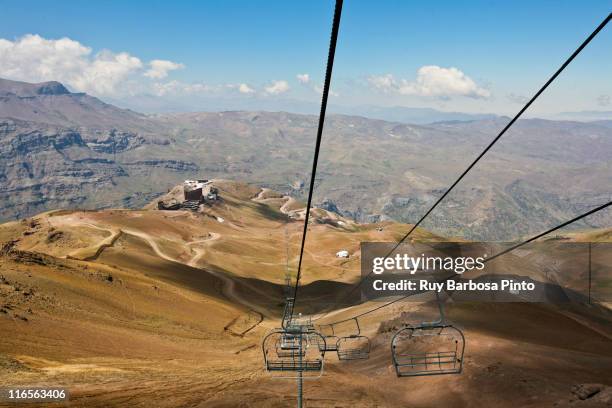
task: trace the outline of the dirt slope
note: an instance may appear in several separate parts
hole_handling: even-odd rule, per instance
[[[0,259],[0,385],[65,385],[73,397],[69,406],[105,407],[294,406],[295,382],[271,379],[263,372],[260,342],[265,333],[278,325],[288,248],[290,266],[297,260],[302,225],[299,205],[274,192],[235,182],[215,180],[222,200],[197,212],[144,210],[54,211],[22,221],[0,225],[0,241],[4,247]],[[373,340],[371,359],[359,362],[339,362],[335,355],[327,355],[324,377],[305,383],[306,406],[321,407],[377,406],[526,407],[554,406],[603,407],[609,387],[587,400],[578,400],[571,387],[586,383],[612,384],[612,318],[608,309],[598,305],[478,304],[451,304],[448,308],[449,318],[463,329],[467,340],[465,367],[463,375],[400,379],[394,376],[388,347],[393,330],[405,323],[431,319],[435,310],[427,295],[409,302],[402,302],[360,320],[361,328]],[[406,224],[357,225],[324,210],[316,210],[306,249],[302,308],[322,309],[324,304],[339,296],[359,275],[359,242],[367,240],[396,240],[406,229]],[[374,306],[372,302],[332,312],[326,320],[346,317]],[[610,236],[600,231],[580,233],[581,238]],[[440,238],[419,229],[417,239],[432,240]],[[339,334],[350,334],[354,328],[349,324],[337,328]],[[349,259],[335,258],[336,251],[349,250]]]

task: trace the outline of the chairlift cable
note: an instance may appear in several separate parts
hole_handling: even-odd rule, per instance
[[[592,214],[602,210],[612,205],[612,201],[595,208],[589,211],[559,225],[535,236],[530,238],[527,240],[513,246],[487,259],[483,262],[487,262],[514,250],[526,244],[536,240],[548,234],[564,227],[575,222]]]
[[[515,245],[488,258],[483,261],[485,263],[506,254],[540,238],[571,224],[588,216],[612,206],[612,200],[607,203],[599,206],[570,220],[556,226],[546,231],[536,235]],[[320,326],[331,326],[350,321],[354,319],[359,318],[372,313],[386,307],[403,300],[414,295],[410,294],[391,301],[367,311],[348,318],[330,323],[323,324]]]
[[[612,17],[611,12],[588,37],[582,43],[535,94],[489,144],[476,158],[460,175],[443,194],[395,245],[384,258],[385,259],[389,257],[416,229],[449,194],[470,171],[513,125],[534,102],[565,69],[596,36],[608,23]],[[361,279],[343,298],[347,298],[373,273],[371,272]],[[320,317],[317,320],[330,313],[340,302],[337,302]]]
[[[305,215],[305,217],[298,267],[290,316],[292,316],[297,298],[302,268],[302,264],[305,244],[311,207],[316,175],[319,154],[329,93],[333,66],[338,35],[342,9],[343,0],[336,0],[329,48],[327,62],[318,126],[313,162],[310,181],[309,191]]]

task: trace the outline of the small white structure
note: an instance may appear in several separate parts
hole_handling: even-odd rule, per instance
[[[336,257],[341,258],[349,258],[349,252],[346,250],[341,250],[336,253]]]
[[[197,180],[185,180],[183,184],[184,184],[184,188],[191,190],[194,190],[200,188],[200,189],[204,188],[204,186],[210,183],[209,180],[201,179]]]

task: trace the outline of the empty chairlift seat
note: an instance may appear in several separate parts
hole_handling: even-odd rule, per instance
[[[357,318],[353,318],[356,324],[356,333],[348,336],[340,337],[336,343],[336,350],[339,360],[342,361],[357,360],[368,359],[369,357],[371,347],[371,343],[369,338],[361,334],[359,323]]]
[[[297,357],[299,352],[302,356],[305,356],[306,351],[306,347],[300,347],[300,338],[296,336],[287,334],[283,334],[278,339],[277,337],[275,345],[277,356],[280,358]]]
[[[337,343],[340,337],[333,335],[330,336],[325,336],[325,342],[324,346],[326,351],[336,352],[337,350]]]
[[[290,333],[280,329],[268,334],[264,339],[262,345],[266,370],[276,377],[293,378],[300,372],[305,376],[319,376],[323,369],[323,365],[325,350],[318,346],[320,342],[325,342],[324,337],[315,332]]]
[[[338,351],[337,350],[337,343],[340,338],[336,336],[334,330],[333,325],[323,325],[325,326],[321,326],[321,328],[325,327],[329,327],[330,328],[330,332],[324,334],[324,342],[320,345],[325,348],[325,351],[334,352]]]
[[[359,335],[352,335],[350,336],[342,337],[337,341],[336,348],[338,359],[342,361],[355,360],[368,359],[370,354],[371,344],[368,337]]]
[[[440,315],[439,321],[426,322],[413,326],[409,325],[396,332],[391,341],[392,360],[398,377],[402,377],[447,374],[459,374],[462,370],[465,347],[465,338],[461,330],[446,322],[444,312],[444,307],[436,291],[436,297]]]
[[[295,350],[300,349],[301,335],[299,335],[288,333],[282,333],[278,340],[281,349],[286,350]]]
[[[459,373],[462,371],[463,357],[465,346],[465,340],[462,332],[451,325],[441,324],[434,325],[421,325],[413,327],[406,327],[398,331],[392,339],[392,358],[398,377]]]

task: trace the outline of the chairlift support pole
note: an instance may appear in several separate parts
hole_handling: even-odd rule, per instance
[[[301,318],[296,322],[294,318],[294,308],[299,288],[306,237],[314,187],[316,176],[316,172],[328,99],[342,8],[343,0],[335,0],[334,15],[324,83],[315,150],[313,161],[308,199],[305,215],[304,227],[296,276],[295,288],[292,297],[290,290],[285,294],[286,300],[281,327],[281,331],[270,333],[264,338],[262,346],[267,371],[278,370],[297,371],[297,407],[301,408],[303,404],[303,379],[305,370],[309,374],[317,371],[321,374],[323,367],[326,348],[326,341],[324,337],[315,331],[310,318],[304,323]],[[274,334],[295,336],[298,340],[298,364],[296,368],[294,357],[289,366],[285,366],[285,361],[281,360],[272,363],[268,358],[266,342]],[[309,361],[308,357],[304,363],[303,353],[311,346],[312,336],[318,336],[317,343],[317,349],[320,354],[319,358]],[[286,257],[285,286],[290,289],[291,277],[289,273],[289,237],[287,228],[285,224]],[[303,345],[306,333],[306,340],[309,344]],[[321,350],[321,340],[323,346]]]
[[[285,224],[284,230],[284,234],[286,250],[286,259],[285,282],[285,297],[290,297],[292,287],[290,271],[289,264],[289,236],[287,224]]]
[[[588,247],[588,303],[590,306],[591,302],[591,296],[592,276],[592,244],[593,243],[589,242]]]
[[[303,402],[303,370],[298,371],[297,386],[297,408],[302,408]],[[303,338],[301,333],[299,339],[299,365],[301,368],[303,364],[302,359],[302,346],[303,348],[302,342]]]

